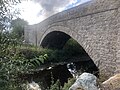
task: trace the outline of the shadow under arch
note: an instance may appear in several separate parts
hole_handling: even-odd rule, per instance
[[[71,37],[63,32],[58,31],[55,31],[48,33],[44,38],[42,41],[41,46],[44,48],[59,49],[62,49],[65,44]]]

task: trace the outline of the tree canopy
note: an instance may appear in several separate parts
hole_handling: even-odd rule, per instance
[[[11,20],[12,20],[13,16],[16,11],[13,11],[11,14],[11,11],[13,7],[11,6],[18,4],[16,3],[20,3],[20,0],[0,0],[0,30],[2,30],[6,28]]]
[[[28,23],[28,22],[22,19],[18,18],[14,20],[12,20],[11,24],[12,32],[10,32],[16,36],[16,38],[21,39],[23,39],[24,31],[24,26],[29,24]]]
[[[18,26],[20,26],[25,27],[23,26],[28,25],[28,22],[23,19],[19,18],[18,18],[14,20],[12,20],[11,25],[12,28],[14,28]]]

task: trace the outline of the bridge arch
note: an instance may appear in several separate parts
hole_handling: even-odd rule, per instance
[[[55,34],[59,33],[60,35],[60,33],[64,35],[62,36],[66,36],[66,38],[72,38],[79,43],[79,44],[88,54],[91,58],[94,56],[91,55],[92,47],[89,46],[91,46],[90,43],[89,44],[86,40],[85,42],[83,38],[85,37],[82,37],[82,33],[80,33],[80,34],[75,31],[68,26],[69,27],[66,27],[62,25],[57,26],[56,24],[56,26],[52,26],[47,28],[43,34],[40,40],[38,41],[40,42],[39,45],[42,46],[45,41],[43,41],[47,38],[49,38],[47,37],[51,35],[49,34],[57,33]],[[85,34],[84,31],[83,33]]]
[[[84,60],[89,62],[87,63],[89,63],[90,60],[90,64],[91,62],[93,66],[94,65],[95,72],[96,71],[98,71],[98,68],[96,63],[91,57],[87,51],[91,51],[86,49],[90,49],[87,47],[88,48],[84,48],[87,46],[81,46],[85,44],[83,43],[81,43],[83,42],[79,40],[78,42],[77,33],[70,29],[70,28],[62,26],[54,26],[52,27],[47,29],[43,36],[42,37],[41,42],[40,40],[40,44],[43,48],[44,47],[55,49],[62,49],[68,40],[71,38],[74,39],[79,45],[81,49],[82,47],[84,54],[85,52],[85,58],[86,56],[88,60]]]
[[[43,47],[55,47],[53,46],[49,46],[48,44],[54,45],[50,42],[52,41],[56,44],[61,46],[60,47],[58,46],[59,47],[55,46],[56,47],[59,49],[62,48],[62,47],[65,43],[66,42],[71,38],[73,38],[76,42],[80,43],[79,44],[87,53],[93,60],[97,65],[97,63],[92,57],[95,55],[92,55],[91,51],[92,53],[92,47],[90,47],[90,43],[89,43],[83,39],[82,34],[81,35],[79,34],[75,31],[68,27],[62,26],[52,26],[48,28],[47,28],[39,41],[40,42],[39,45]],[[54,42],[59,40],[61,41],[57,43],[58,42]],[[64,39],[66,40],[62,42],[63,39]],[[58,44],[61,42],[62,45]],[[45,40],[49,39],[48,40],[48,41]]]

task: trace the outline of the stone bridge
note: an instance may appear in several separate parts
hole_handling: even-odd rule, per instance
[[[25,27],[25,41],[32,44],[39,46],[47,47],[62,48],[66,42],[69,38],[72,38],[78,42],[84,49],[101,71],[107,72],[116,73],[120,72],[120,0],[93,0],[91,1],[86,3],[64,11],[56,14],[37,24],[28,26]]]

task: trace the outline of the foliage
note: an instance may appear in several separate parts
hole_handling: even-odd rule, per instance
[[[27,22],[22,19],[18,18],[14,20],[12,20],[11,25],[12,31],[11,32],[13,36],[14,34],[17,39],[22,39],[23,41],[24,29],[25,25],[28,25],[28,22]]]
[[[1,30],[5,29],[8,25],[8,24],[12,19],[14,15],[18,13],[16,10],[12,12],[11,11],[12,7],[13,9],[13,5],[17,5],[15,4],[20,3],[20,0],[0,0],[0,30]]]
[[[32,67],[33,68],[39,68],[41,64],[42,65],[43,65],[47,59],[48,57],[46,53],[45,55],[41,55],[38,57],[31,59],[30,59],[29,63]]]
[[[22,74],[29,73],[37,68],[39,68],[39,66],[45,63],[48,58],[47,54],[45,54],[45,52],[39,53],[41,52],[36,50],[38,49],[35,47],[31,47],[26,50],[27,49],[23,49],[19,43],[17,39],[16,39],[12,36],[11,35],[9,32],[3,32],[5,33],[0,33],[0,89],[5,90],[19,90],[21,86],[20,86],[22,82],[20,82],[20,77],[18,77]],[[34,55],[29,58],[30,54],[29,52],[28,56],[28,57],[25,56],[27,55],[23,53],[28,53],[27,51],[29,51],[33,53],[35,52],[33,51],[38,52],[34,54]],[[37,54],[38,53],[40,54]]]
[[[68,82],[63,85],[65,86],[62,87],[59,80],[58,80],[53,84],[51,85],[50,90],[69,90],[70,86],[75,82],[75,78],[69,78]]]
[[[1,61],[0,64],[1,68],[0,66],[0,80],[1,78],[0,84],[1,86],[0,87],[3,88],[2,90],[6,89],[4,90],[11,90],[9,89],[15,90],[13,89],[17,90],[15,89],[17,88],[20,88],[20,84],[19,80],[18,75],[21,71],[21,74],[24,70],[25,68],[26,70],[26,66],[27,65],[23,66],[23,62],[21,61],[13,60],[10,60],[6,61]],[[18,90],[20,89],[16,89]]]
[[[11,36],[9,32],[3,32],[5,33],[0,33],[0,89],[5,90],[17,90],[15,89],[20,90],[17,88],[20,88],[20,84],[22,83],[18,82],[21,80],[19,80],[20,78],[18,76],[23,73],[29,73],[29,72],[32,68],[33,67],[32,64],[29,59],[27,59],[21,54],[19,54],[19,49],[18,51],[17,47],[19,44],[16,39],[15,39]],[[42,56],[41,57],[42,59]]]
[[[10,34],[12,33],[7,32],[1,33],[0,34],[0,88],[3,90],[21,90],[21,83],[23,83],[19,80],[21,80],[19,76],[22,74],[29,73],[27,74],[31,73],[31,71],[35,70],[41,66],[42,65],[53,63],[65,61],[68,58],[73,57],[68,55],[72,55],[67,51],[64,51],[66,50],[70,50],[68,49],[69,48],[65,49],[65,46],[63,50],[55,50],[39,48],[34,46],[27,46],[20,43],[19,43],[20,41],[14,37],[14,36]],[[51,88],[51,90],[59,90],[56,88],[61,88],[59,84],[59,81],[57,81]],[[71,54],[74,55],[80,55],[75,52],[77,54]],[[71,45],[73,45],[72,43]],[[67,55],[66,53],[67,52]]]
[[[9,56],[10,53],[9,52],[12,48],[16,46],[17,44],[16,40],[10,36],[9,32],[3,32],[5,33],[0,33],[0,58],[6,57],[5,56],[5,55]]]
[[[78,42],[77,43],[74,39],[70,38],[72,39],[69,39],[63,48],[63,51],[65,51],[66,55],[71,56],[75,56],[85,54],[85,53],[84,49],[80,46]]]
[[[18,75],[21,71],[21,73],[26,70],[28,65],[25,64],[23,65],[25,59],[22,57],[21,57],[18,55],[15,47],[16,47],[17,43],[15,39],[11,37],[9,33],[7,32],[3,32],[5,33],[0,33],[0,88],[3,90],[12,90],[10,89],[14,90],[14,89],[16,90],[16,88],[19,88],[19,82],[17,80],[20,78],[17,78]]]
[[[76,45],[76,47],[77,48],[73,48],[75,45],[73,44],[77,42],[73,41],[72,40],[72,44],[70,40],[68,44],[66,44],[66,46],[61,50],[54,50],[45,48],[45,49],[40,47],[30,46],[23,46],[23,45],[19,47],[17,47],[18,52],[19,50],[18,54],[21,55],[23,55],[24,58],[28,59],[28,62],[30,62],[34,65],[33,66],[39,67],[41,65],[60,62],[66,62],[64,61],[68,62],[66,61],[70,59],[68,58],[71,58],[75,56],[80,56],[82,54],[83,56],[84,52],[81,48],[81,47]],[[79,52],[77,51],[78,49],[79,51]]]
[[[16,27],[20,26],[25,27],[23,26],[28,25],[28,22],[23,19],[19,18],[18,18],[14,20],[12,20],[11,25],[11,27],[15,28]]]
[[[61,88],[60,81],[58,80],[53,84],[51,85],[50,90],[61,90],[62,86]]]
[[[69,79],[67,83],[65,83],[63,88],[61,89],[64,90],[69,90],[70,86],[75,82],[75,78],[70,78],[72,79]]]

